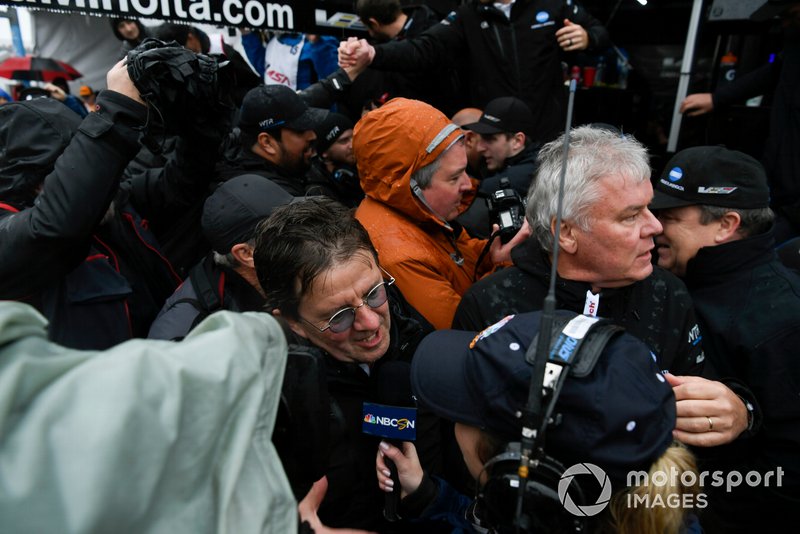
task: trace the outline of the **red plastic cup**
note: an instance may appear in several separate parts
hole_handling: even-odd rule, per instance
[[[584,87],[593,87],[596,73],[596,67],[587,66],[583,68],[583,83]]]

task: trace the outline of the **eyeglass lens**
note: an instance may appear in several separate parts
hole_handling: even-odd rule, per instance
[[[336,312],[331,318],[329,322],[329,327],[332,332],[337,333],[343,332],[351,327],[355,319],[356,307],[350,307]],[[376,308],[381,306],[388,300],[388,294],[386,288],[386,282],[382,282],[373,288],[367,295],[362,304],[365,304],[371,308]]]

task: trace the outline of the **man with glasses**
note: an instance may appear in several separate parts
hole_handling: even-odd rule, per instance
[[[301,97],[288,87],[277,85],[261,85],[248,91],[243,100],[238,127],[230,139],[220,166],[219,177],[221,182],[245,174],[255,174],[263,176],[279,185],[293,196],[304,196],[306,192],[306,174],[310,168],[311,159],[315,152],[316,135],[314,130],[326,116],[325,110],[308,107]]]
[[[404,300],[396,289],[393,276],[379,265],[377,253],[363,227],[346,207],[330,198],[316,197],[279,208],[256,229],[254,261],[258,279],[266,296],[266,309],[284,320],[291,332],[325,352],[328,388],[334,403],[332,413],[342,416],[344,424],[340,431],[332,433],[327,495],[319,511],[320,518],[327,526],[363,528],[385,532],[388,525],[380,522],[384,498],[375,483],[373,459],[377,450],[378,440],[361,433],[363,402],[381,400],[382,392],[377,391],[382,366],[389,361],[409,361],[420,339],[433,329]],[[417,435],[422,440],[423,462],[437,453],[438,432],[432,431],[423,417],[418,416]]]

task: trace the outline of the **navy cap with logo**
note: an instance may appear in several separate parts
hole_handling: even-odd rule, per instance
[[[533,126],[533,115],[527,104],[518,98],[509,96],[494,99],[487,104],[478,122],[467,124],[461,128],[487,135],[505,132],[510,133],[524,132],[528,136]]]
[[[612,479],[625,480],[628,471],[648,468],[671,444],[676,418],[676,405],[673,393],[657,366],[653,356],[645,344],[627,333],[616,336],[607,344],[590,373],[581,377],[570,375],[566,380],[553,413],[560,414],[560,423],[548,427],[545,450],[566,465],[582,462],[591,462],[601,467]],[[526,350],[539,331],[540,311],[507,317],[480,333],[446,330],[435,331],[422,340],[413,358],[411,377],[413,391],[420,405],[447,419],[483,429],[504,440],[519,441],[522,423],[516,414],[526,405],[533,366],[526,361]]]
[[[327,113],[325,110],[309,107],[297,93],[288,87],[280,85],[260,85],[248,91],[243,100],[240,113],[239,126],[244,129],[254,129],[264,131],[280,127],[298,131],[313,130],[323,121]]]
[[[201,221],[202,228],[214,251],[223,254],[228,254],[234,245],[245,242],[251,238],[257,224],[272,213],[278,207],[289,204],[299,199],[294,197],[270,180],[258,175],[241,175],[223,183],[209,196],[204,205]]]
[[[746,154],[719,146],[691,147],[681,151],[670,159],[660,177],[654,182],[654,198],[649,207],[654,210],[693,205],[704,205],[743,209],[767,208],[769,204],[769,189],[764,168],[757,160]]]
[[[317,136],[317,152],[321,154],[327,150],[345,131],[353,129],[354,125],[352,121],[346,116],[340,113],[330,112],[320,124],[314,129]]]

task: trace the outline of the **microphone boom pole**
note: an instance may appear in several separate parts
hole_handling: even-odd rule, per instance
[[[562,166],[560,175],[551,271],[548,292],[544,300],[536,349],[536,357],[531,378],[527,403],[522,415],[523,419],[520,462],[518,474],[520,480],[517,498],[515,520],[516,531],[520,533],[521,527],[523,502],[530,465],[535,468],[539,458],[543,452],[541,446],[533,451],[540,433],[545,428],[546,422],[542,413],[542,387],[546,364],[549,355],[555,307],[555,292],[564,191],[570,135],[574,104],[574,100],[577,84],[576,80],[572,79],[569,86],[569,96],[563,147]]]

